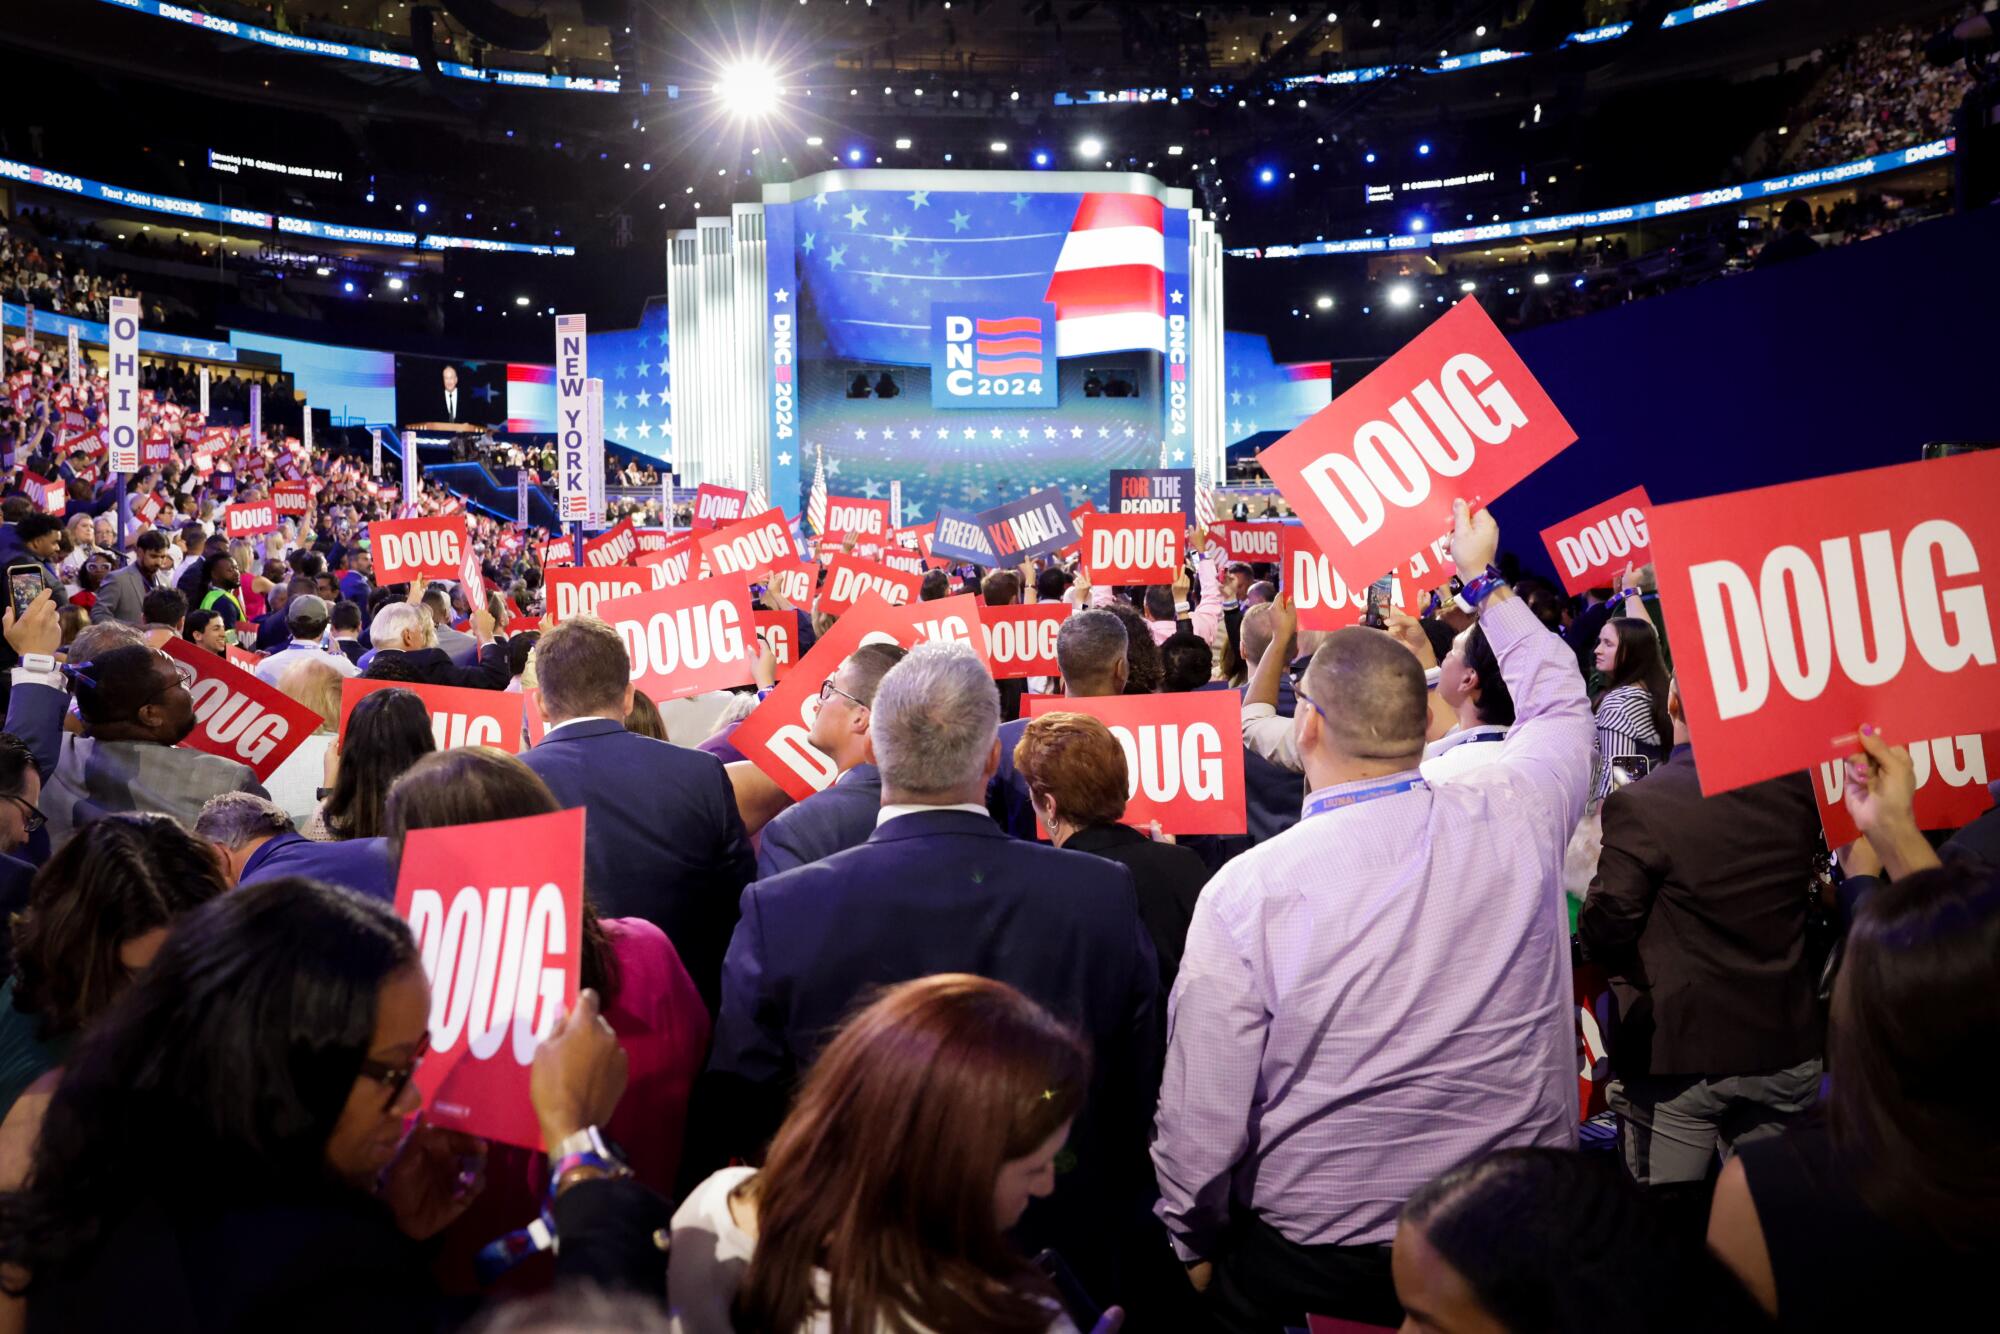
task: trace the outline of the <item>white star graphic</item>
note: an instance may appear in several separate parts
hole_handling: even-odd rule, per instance
[[[1185,450],[1174,450],[1172,456],[1172,461],[1177,464],[1183,462],[1185,458]]]
[[[908,244],[907,238],[909,233],[907,228],[897,228],[892,230],[889,240],[892,253],[900,253],[901,248]]]
[[[1073,507],[1081,504],[1090,497],[1090,491],[1088,487],[1081,485],[1072,485],[1066,489],[1068,503]]]
[[[856,205],[851,207],[845,216],[852,227],[858,228],[866,224],[868,211],[866,207]]]
[[[776,457],[776,461],[780,467],[789,467],[792,462],[792,456],[787,452],[781,452]]]
[[[1070,437],[1073,439],[1081,439],[1084,435],[1084,431],[1082,427],[1078,426],[1073,426],[1070,430]]]
[[[627,368],[621,364],[614,367],[614,378],[622,380],[627,377]]]
[[[868,434],[866,430],[858,428],[854,432],[854,436],[857,441],[862,441],[866,439]]]
[[[1127,439],[1134,437],[1136,432],[1134,427],[1128,425],[1124,427],[1123,433]]]
[[[873,479],[867,479],[861,487],[861,493],[864,498],[872,500],[879,498],[882,490],[882,485]]]
[[[670,366],[670,362],[663,359],[658,365],[657,373],[664,376],[668,373]]]
[[[629,396],[623,392],[619,392],[614,397],[614,403],[617,410],[625,410],[628,406]]]
[[[663,438],[671,435],[671,425],[670,420],[662,419],[657,428],[658,432]]]
[[[1018,428],[1017,435],[1018,439],[1023,440],[1027,440],[1029,433],[1026,427]]]
[[[904,507],[907,512],[906,517],[913,523],[920,520],[922,512],[925,506],[922,502],[912,501],[906,501]]]
[[[1044,438],[1048,440],[1054,440],[1057,436],[1056,428],[1052,426],[1046,426],[1043,432]]]
[[[640,407],[647,407],[651,405],[652,397],[650,391],[642,390],[637,396],[637,402]]]
[[[949,439],[950,433],[949,428],[941,427],[936,429],[936,438],[941,441]]]
[[[1170,294],[1171,303],[1175,305],[1179,305],[1183,303],[1184,297],[1184,293],[1177,289]]]
[[[642,420],[637,427],[637,433],[641,439],[651,438],[651,428],[650,423]]]
[[[786,289],[781,288],[774,293],[774,301],[778,304],[784,304],[788,302],[790,292]]]
[[[1232,390],[1230,394],[1230,401],[1232,406],[1236,405],[1240,405],[1242,396],[1240,391],[1236,391]]]
[[[827,472],[830,478],[840,474],[840,461],[836,459],[829,462],[827,466]]]
[[[1255,406],[1258,400],[1256,392],[1252,391],[1247,396],[1247,401],[1250,406]]]
[[[613,434],[618,440],[622,441],[626,439],[628,433],[628,429],[624,424],[620,424],[614,428]]]
[[[1242,423],[1240,419],[1231,419],[1229,426],[1232,435],[1240,437],[1243,433],[1242,427]]]
[[[973,440],[977,438],[977,432],[975,428],[968,427],[963,429],[963,438],[968,441]]]
[[[970,216],[962,211],[954,211],[950,219],[954,232],[961,232],[966,230]],[[939,252],[934,252],[933,259],[937,260]]]
[[[846,245],[833,247],[829,252],[827,263],[830,267],[836,268],[843,267]]]
[[[816,245],[816,237],[814,233],[808,231],[804,235],[800,245],[801,251],[808,254],[813,253]]]
[[[814,196],[812,202],[815,208],[822,211],[827,207],[828,201],[825,193],[822,192]]]
[[[885,428],[881,431],[881,435],[884,440],[893,440],[896,434],[893,428]]]
[[[930,190],[922,189],[914,191],[906,197],[914,209],[928,206]]]
[[[1097,429],[1097,434],[1099,439],[1109,438],[1110,433],[1108,428],[1101,426]]]
[[[992,440],[998,440],[1003,437],[1003,433],[1001,429],[997,427],[992,427],[990,433]]]

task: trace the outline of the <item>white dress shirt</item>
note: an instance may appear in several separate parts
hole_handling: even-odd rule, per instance
[[[1481,617],[1519,716],[1491,763],[1436,787],[1421,782],[1394,794],[1315,814],[1227,863],[1199,896],[1170,1004],[1169,1043],[1152,1155],[1163,1197],[1157,1208],[1184,1260],[1214,1257],[1232,1209],[1249,1208],[1294,1243],[1351,1245],[1389,1243],[1403,1202],[1435,1174],[1473,1155],[1509,1145],[1574,1146],[1578,1098],[1570,960],[1560,877],[1566,843],[1582,809],[1590,775],[1592,716],[1572,652],[1516,599],[1493,606]],[[1307,801],[1381,784],[1375,779],[1318,791]]]
[[[1419,770],[1427,782],[1434,784],[1452,779],[1498,759],[1508,728],[1502,725],[1480,724],[1456,729],[1425,747]]]
[[[880,807],[876,824],[877,829],[892,819],[907,815],[943,811],[960,811],[983,815],[990,815],[988,808],[981,803],[959,803],[946,805],[906,804],[884,805]]]

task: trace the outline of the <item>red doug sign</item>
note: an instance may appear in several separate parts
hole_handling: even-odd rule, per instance
[[[377,583],[383,585],[413,582],[417,578],[458,579],[463,565],[467,538],[467,525],[463,515],[402,520],[378,520],[368,525]]]
[[[1226,560],[1256,563],[1278,563],[1281,559],[1284,534],[1295,526],[1277,522],[1249,522],[1228,521],[1215,524],[1209,530],[1212,536],[1220,538]]]
[[[534,1051],[575,999],[579,986],[585,811],[573,809],[521,819],[412,831],[406,837],[397,883],[396,910],[409,923],[431,991],[430,1051],[414,1078],[433,1124],[528,1149],[539,1148],[541,1137],[528,1092]]]
[[[583,547],[584,563],[587,567],[604,568],[628,563],[637,552],[639,546],[635,526],[629,516],[597,537],[586,540]]]
[[[1059,675],[1055,649],[1060,629],[1074,609],[1065,602],[981,608],[980,617],[994,678],[1001,679]]]
[[[891,530],[888,501],[829,496],[823,544],[837,545],[844,536],[851,534],[864,539],[873,539],[876,544],[886,543]]]
[[[784,680],[797,660],[797,641],[798,621],[796,612],[757,610],[752,613],[756,634],[761,642],[771,646],[776,662],[776,680]]]
[[[1859,472],[1656,507],[1649,517],[1659,585],[1704,793],[1716,793],[1856,751],[1857,725],[1868,722],[1892,738],[1953,736],[2000,729],[2000,660],[1993,635],[2000,554],[2000,453],[1988,452]]]
[[[488,746],[510,753],[520,752],[523,722],[522,696],[516,693],[472,688],[349,678],[342,683],[340,733],[344,737],[353,710],[360,699],[383,688],[407,689],[418,697],[429,714],[437,748],[442,750],[465,746]]]
[[[1093,585],[1146,585],[1174,583],[1181,561],[1183,521],[1178,513],[1163,515],[1086,515],[1082,522],[1082,563]]]
[[[921,583],[921,576],[843,554],[835,557],[829,568],[825,585],[821,592],[818,609],[838,615],[847,610],[863,594],[873,594],[894,605],[901,605],[914,601]]]
[[[631,661],[631,683],[658,702],[751,683],[757,651],[754,639],[748,580],[742,574],[689,582],[600,602],[595,613],[620,633]]]
[[[180,665],[184,677],[189,677],[196,727],[178,744],[250,766],[260,782],[267,781],[279,766],[320,724],[319,715],[235,664],[176,637],[163,642],[163,647]]]
[[[1345,581],[1302,526],[1286,525],[1282,545],[1281,582],[1297,609],[1301,630],[1335,630],[1360,623],[1366,609],[1367,583],[1353,584]],[[1397,607],[1409,608],[1403,577],[1399,573],[1392,579],[1391,600]]]
[[[1954,829],[1971,822],[1994,804],[1989,788],[1989,757],[2000,757],[2000,732],[1937,738],[1909,745],[1915,777],[1914,811],[1920,829]],[[1828,845],[1835,848],[1854,841],[1859,832],[1844,803],[1846,765],[1843,759],[1821,761],[1813,770],[1814,788]]]
[[[743,517],[743,510],[748,498],[747,492],[708,484],[701,484],[697,490],[690,526],[696,529],[712,529],[736,522]]]
[[[231,505],[226,512],[226,535],[232,540],[251,537],[276,531],[280,525],[275,504],[271,499],[252,501],[240,501]]]
[[[1453,498],[1488,504],[1572,442],[1576,435],[1474,297],[1467,298],[1326,408],[1258,456],[1342,579],[1361,585],[1426,548],[1450,523]]]
[[[1065,710],[1087,714],[1105,723],[1124,752],[1129,790],[1123,822],[1142,828],[1156,819],[1164,832],[1175,834],[1231,834],[1247,832],[1240,702],[1232,691],[1202,691],[1151,695],[1078,698],[1032,698],[1023,702],[1027,717]]]
[[[616,568],[608,570],[565,568],[545,571],[546,607],[556,623],[580,614],[594,614],[600,600],[629,597],[658,586],[653,571],[636,568]]]
[[[277,512],[282,515],[302,515],[312,507],[312,491],[304,481],[286,481],[277,483],[272,489],[272,499]]]
[[[1651,561],[1650,536],[1646,516],[1651,504],[1643,487],[1636,487],[1542,532],[1542,538],[1561,575],[1566,592],[1577,595],[1588,589],[1614,585],[1628,563],[1636,568]]]
[[[754,576],[769,568],[796,564],[800,559],[789,525],[781,509],[773,508],[760,514],[703,534],[697,540],[701,554],[716,575],[744,574]]]

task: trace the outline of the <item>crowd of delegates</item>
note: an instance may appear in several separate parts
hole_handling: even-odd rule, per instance
[[[1719,1330],[1909,1322],[1955,1308],[2000,1246],[1995,1114],[1973,1059],[2000,1037],[2000,825],[1990,813],[1937,848],[1914,827],[1912,760],[1868,730],[1845,775],[1847,807],[1863,833],[1831,877],[1804,774],[1702,797],[1649,571],[1573,600],[1512,564],[1486,514],[1457,511],[1454,582],[1374,628],[1303,630],[1273,568],[1227,562],[1199,530],[1172,586],[1105,589],[1061,559],[927,574],[922,596],[1069,602],[1045,694],[1240,691],[1249,832],[1177,839],[1124,823],[1132,774],[1113,733],[1077,710],[1020,717],[1022,692],[960,644],[860,645],[826,675],[808,737],[838,773],[827,790],[794,803],[731,740],[768,683],[655,705],[635,691],[624,639],[594,617],[542,618],[535,536],[472,520],[489,594],[376,584],[364,527],[401,503],[357,461],[211,429],[151,399],[171,457],[130,480],[148,515],[120,527],[91,447],[49,439],[102,395],[34,362],[4,409],[20,424],[0,551],[44,570],[46,590],[1,614],[8,695],[1,747],[0,1326],[34,1329],[574,1328],[588,1311],[615,1327],[687,1330],[1282,1329],[1314,1315],[1433,1331]],[[415,1124],[430,998],[409,932],[388,908],[407,833],[577,807],[587,811],[580,1002],[534,1059],[540,1155]],[[270,778],[182,743],[196,722],[186,677],[158,646],[176,636],[244,661],[324,723]],[[362,698],[339,735],[340,683],[350,678],[534,692],[543,732],[519,754],[440,746],[420,696],[392,686]],[[1609,977],[1613,1153],[1580,1148],[1576,961]],[[216,505],[292,471],[318,485],[311,511],[244,544],[215,532]],[[73,464],[63,519],[29,501],[21,470]],[[833,617],[772,598],[798,618],[800,654]]]
[[[1926,60],[1925,44],[1941,24],[1922,27],[1903,25],[1863,33],[1826,56],[1828,68],[1805,105],[1803,123],[1789,127],[1786,170],[1828,166],[1938,139],[1953,133],[1954,115],[1971,79],[1963,64],[1938,65]]]
[[[136,296],[128,278],[121,277],[115,285],[79,266],[72,266],[63,252],[0,221],[0,294],[10,303],[101,322],[108,318],[108,302],[111,295]]]

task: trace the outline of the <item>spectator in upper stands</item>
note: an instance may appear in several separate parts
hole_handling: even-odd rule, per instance
[[[1764,267],[1804,257],[1817,252],[1821,248],[1811,235],[1813,220],[1810,208],[1804,199],[1794,198],[1787,201],[1779,213],[1779,234],[1763,246],[1757,257],[1757,267]]]
[[[406,601],[392,601],[376,614],[370,632],[374,655],[363,675],[373,679],[391,679],[498,690],[504,689],[512,677],[504,645],[493,641],[493,617],[482,608],[473,613],[474,636],[480,648],[476,665],[459,667],[438,645],[436,623],[425,607]]]
[[[1387,1251],[1401,1204],[1442,1164],[1501,1145],[1574,1146],[1577,1116],[1573,1004],[1560,875],[1569,835],[1581,814],[1589,780],[1589,707],[1567,649],[1500,583],[1473,598],[1520,714],[1499,759],[1457,780],[1431,789],[1418,774],[1426,730],[1425,676],[1409,652],[1378,631],[1356,626],[1327,636],[1299,684],[1298,747],[1312,791],[1302,823],[1232,859],[1198,899],[1172,1001],[1170,1046],[1152,1153],[1162,1193],[1160,1211],[1193,1283],[1225,1330],[1303,1323],[1307,1312],[1390,1325],[1399,1322]],[[1482,576],[1499,552],[1496,525],[1458,501],[1451,549],[1462,578]],[[1280,602],[1274,641],[1291,637],[1289,606]]]
[[[1815,1100],[1822,1070],[1817,968],[1806,946],[1807,895],[1822,845],[1817,802],[1807,775],[1795,773],[1704,798],[1678,694],[1670,696],[1673,749],[1668,761],[1640,781],[1614,790],[1603,804],[1603,847],[1578,919],[1578,933],[1593,961],[1609,971],[1619,1012],[1607,1101],[1620,1118],[1622,1146],[1630,1174],[1700,1220],[1716,1155],[1776,1134]]]
[[[1026,783],[1040,824],[1054,847],[1088,853],[1121,863],[1131,869],[1138,892],[1139,913],[1149,932],[1160,966],[1162,997],[1172,992],[1195,902],[1211,874],[1199,855],[1166,839],[1156,840],[1123,822],[1130,778],[1123,750],[1104,723],[1083,714],[1060,711],[1039,716],[1028,723],[1015,747],[1015,766]]]
[[[1063,681],[1063,694],[1073,698],[1109,697],[1124,693],[1130,668],[1127,626],[1109,608],[1091,608],[1075,612],[1062,622],[1058,632],[1056,654]],[[1003,829],[1017,838],[1035,839],[1035,814],[1028,785],[1013,759],[1029,720],[1022,719],[1002,724],[998,730],[999,759],[986,793],[987,810]]]
[[[905,650],[891,645],[867,643],[848,656],[820,687],[820,703],[806,738],[813,747],[833,760],[838,774],[832,785],[779,813],[761,830],[757,864],[759,878],[766,878],[793,867],[813,862],[866,841],[875,828],[880,805],[881,785],[878,767],[870,760],[870,710],[882,677],[905,657]]]
[[[1848,761],[1843,800],[1894,880],[1861,901],[1834,984],[1827,1045],[1831,1079],[1825,1104],[1780,1137],[1748,1145],[1722,1169],[1709,1224],[1708,1243],[1784,1329],[1895,1328],[1918,1321],[1960,1323],[1983,1302],[1987,1264],[2000,1255],[2000,1213],[1993,1204],[2000,1175],[2000,1113],[1990,1091],[1991,1054],[2000,1043],[2000,878],[1990,866],[1962,864],[1941,869],[1911,810],[1916,781],[1910,755],[1864,727],[1861,756]]]
[[[390,788],[419,758],[437,749],[430,713],[413,692],[392,687],[374,690],[356,702],[338,744],[332,750],[325,794],[315,815],[301,831],[307,838],[322,842],[374,837],[383,833],[382,812]]]
[[[1059,1180],[1055,1204],[1029,1223],[1038,1242],[1057,1245],[1086,1278],[1114,1276],[1123,1247],[1136,1244],[1130,1212],[1143,1187],[1135,1159],[1156,1080],[1158,963],[1138,913],[1131,873],[1117,863],[1008,838],[980,804],[998,758],[998,702],[991,678],[977,656],[962,644],[921,643],[885,675],[875,694],[870,731],[882,781],[882,807],[867,843],[758,882],[747,891],[727,960],[707,1093],[711,1154],[753,1154],[777,1124],[788,1091],[845,1013],[870,987],[939,972],[970,972],[1013,984],[1089,1037],[1096,1058],[1092,1096],[1074,1131],[1075,1170]]]
[[[195,726],[193,702],[178,664],[164,653],[136,642],[78,658],[56,672],[17,667],[9,700],[7,730],[29,745],[43,778],[42,812],[47,816],[52,846],[57,846],[75,830],[108,814],[131,811],[164,813],[189,826],[208,797],[234,789],[263,793],[250,768],[238,762],[177,745]],[[39,598],[22,618],[7,625],[6,638],[20,655],[52,654],[60,636],[52,602]],[[69,700],[65,685],[73,685],[84,733],[67,733],[62,726]]]
[[[161,581],[172,560],[171,548],[164,534],[149,528],[134,539],[134,562],[119,570],[101,585],[90,615],[93,621],[116,620],[135,625],[144,624],[146,598],[161,587]]]
[[[522,757],[566,806],[586,808],[586,885],[601,911],[610,916],[643,918],[666,932],[711,1009],[715,1003],[723,952],[736,919],[738,896],[755,874],[755,863],[724,767],[713,756],[625,731],[633,691],[629,655],[617,631],[593,617],[569,617],[543,634],[536,646],[535,667],[545,728],[541,741]]]

